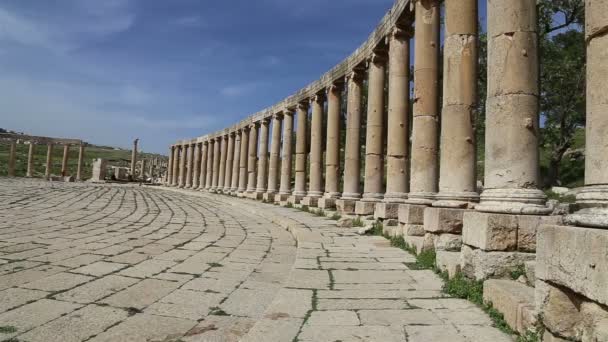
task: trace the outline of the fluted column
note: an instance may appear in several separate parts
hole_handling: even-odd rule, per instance
[[[186,165],[188,157],[188,146],[190,145],[181,145],[180,166],[179,187],[183,189],[186,185],[187,169],[187,165]]]
[[[194,189],[198,189],[200,185],[200,177],[201,155],[201,144],[197,142],[194,146],[194,152],[193,171],[193,175],[192,188]]]
[[[214,144],[213,146],[214,150],[213,154],[212,179],[212,183],[210,191],[214,192],[217,191],[220,174],[220,167],[221,149],[222,137],[215,137],[214,140]]]
[[[346,78],[348,88],[347,95],[347,108],[346,131],[344,183],[344,189],[341,198],[345,200],[355,200],[360,199],[361,195],[360,184],[360,159],[361,147],[360,143],[361,131],[361,123],[362,91],[364,75],[361,70],[354,70]]]
[[[239,129],[235,134],[234,155],[233,159],[232,172],[232,179],[231,186],[230,190],[233,195],[238,189],[239,182],[240,166],[241,146],[242,134],[242,130]]]
[[[385,100],[384,91],[385,79],[386,57],[379,53],[374,53],[370,59],[369,64],[368,98],[365,161],[365,177],[363,201],[374,202],[383,198],[383,171],[384,165],[383,152],[384,100]]]
[[[47,146],[47,154],[45,168],[45,178],[48,180],[50,178],[52,170],[52,162],[53,144],[51,143],[50,142]]]
[[[271,145],[268,180],[268,184],[267,193],[272,195],[278,192],[278,188],[279,164],[281,145],[281,132],[282,116],[276,113],[273,117],[272,130],[271,141]]]
[[[241,142],[239,168],[239,182],[238,193],[243,193],[247,190],[248,180],[248,159],[249,139],[250,131],[249,127],[244,127],[242,130]]]
[[[323,177],[322,173],[323,165],[322,146],[323,114],[325,95],[323,94],[316,94],[311,100],[312,107],[311,128],[310,162],[309,185],[309,189],[307,193],[307,197],[312,198],[317,198],[323,196],[323,189],[322,185],[323,181]]]
[[[267,173],[268,161],[268,148],[269,126],[270,121],[266,119],[261,120],[259,138],[260,139],[259,148],[259,160],[257,172],[257,183],[256,192],[261,193],[266,192],[268,179]]]
[[[409,203],[424,204],[431,204],[438,187],[438,155],[439,77],[440,21],[440,7],[439,0],[421,0],[416,2],[415,17],[415,36],[414,93],[411,164]]]
[[[388,203],[399,203],[405,200],[409,191],[409,167],[408,163],[409,153],[409,120],[410,112],[409,108],[410,92],[410,40],[412,33],[409,28],[402,28],[396,27],[390,35],[389,50],[389,67],[387,145],[387,180],[384,201]]]
[[[181,149],[182,148],[178,145],[174,145],[173,148],[174,149],[173,158],[172,168],[173,168],[171,185],[174,186],[178,186],[179,184],[179,161]]]
[[[308,105],[305,103],[299,103],[297,109],[297,118],[296,147],[295,176],[295,187],[293,195],[298,196],[306,196],[306,177],[307,165],[307,136],[308,114]]]
[[[186,184],[184,185],[188,188],[191,188],[193,184],[194,169],[195,145],[196,144],[189,144],[188,146],[187,167]],[[142,163],[142,175],[143,173],[143,165]]]
[[[78,158],[77,171],[76,180],[78,181],[82,181],[83,179],[83,167],[85,150],[85,146],[86,145],[82,144],[79,147],[79,153]]]
[[[206,189],[207,170],[208,156],[209,150],[208,143],[207,141],[203,141],[201,145],[201,158],[199,182],[200,182],[199,186],[199,190],[202,191]]]
[[[223,187],[223,192],[226,193],[230,191],[233,172],[233,167],[234,150],[235,136],[235,132],[231,132],[228,136],[228,143],[226,157],[225,173],[225,177]]]
[[[282,150],[281,173],[280,190],[279,194],[283,196],[280,200],[284,200],[287,195],[291,194],[292,163],[292,153],[293,119],[293,111],[287,109],[283,111],[283,141]]]
[[[8,170],[8,176],[11,177],[15,177],[15,173],[16,155],[16,141],[12,141],[11,140],[9,149]]]
[[[253,123],[250,128],[249,136],[248,157],[247,169],[248,173],[247,188],[247,193],[253,193],[256,188],[257,169],[256,171],[257,157],[258,134],[259,124],[257,123]]]
[[[219,171],[219,176],[217,186],[217,192],[221,192],[223,190],[225,181],[226,169],[227,148],[228,142],[228,135],[225,135],[220,138],[221,142],[220,158]]]
[[[530,0],[497,0],[488,2],[488,65],[492,68],[488,75],[488,88],[485,147],[485,182],[480,204],[475,209],[484,212],[530,214],[545,214],[552,211],[545,207],[546,197],[539,188],[539,149],[538,145],[539,127],[539,73],[537,13],[535,2]]]
[[[35,147],[35,143],[32,141],[30,141],[28,151],[27,166],[27,170],[26,177],[33,177],[34,171],[34,162],[33,162]]]
[[[137,153],[138,143],[139,139],[135,139],[133,143],[133,146],[131,158],[131,163],[130,170],[131,176],[134,180],[136,177],[135,170],[137,159]]]
[[[325,162],[325,192],[324,197],[329,198],[339,198],[340,194],[339,189],[340,146],[340,122],[343,83],[336,83],[328,88],[327,95],[328,108],[327,119],[326,151]]]
[[[69,150],[70,146],[67,144],[66,143],[63,147],[63,156],[62,160],[61,173],[62,177],[68,176],[67,175],[68,162],[69,154]]]

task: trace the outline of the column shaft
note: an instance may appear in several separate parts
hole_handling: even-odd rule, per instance
[[[48,180],[50,178],[52,170],[52,159],[53,147],[52,143],[49,143],[47,146],[47,154],[46,161],[45,174],[45,178]]]
[[[340,146],[340,124],[341,106],[342,92],[343,88],[341,83],[329,87],[327,94],[328,109],[327,118],[326,154],[325,159],[325,197],[330,198],[339,198],[340,194],[339,189]]]
[[[207,170],[208,170],[207,164],[208,162],[208,156],[209,150],[208,143],[209,142],[205,141],[201,144],[202,153],[201,154],[201,159],[199,183],[199,190],[203,190],[206,189]]]
[[[186,161],[187,163],[188,155],[188,145],[181,145],[180,165],[179,187],[183,189],[186,185],[187,169]]]
[[[348,91],[347,92],[347,109],[346,132],[345,155],[344,186],[343,192],[341,197],[344,199],[358,199],[361,197],[360,190],[360,160],[361,146],[360,142],[361,126],[362,88],[363,78],[361,71],[353,71],[347,78]]]
[[[257,187],[256,191],[262,193],[266,192],[268,179],[267,173],[268,163],[268,148],[269,126],[269,120],[265,119],[261,121],[260,130],[260,138],[259,149],[259,160],[257,174]]]
[[[293,194],[297,196],[306,196],[306,178],[307,164],[307,137],[308,115],[308,105],[303,103],[298,105],[297,112],[297,118],[296,147],[295,176],[295,189]]]
[[[223,188],[224,193],[228,193],[230,191],[232,178],[233,174],[233,165],[234,153],[235,133],[231,132],[229,135],[228,140],[227,152],[226,156],[225,177]]]
[[[139,139],[135,139],[133,143],[133,146],[131,160],[131,168],[130,173],[131,171],[131,176],[134,180],[136,177],[135,170],[137,159],[137,151],[138,143]]]
[[[29,145],[27,163],[27,170],[26,177],[33,177],[34,173],[34,163],[33,161],[35,149],[35,145],[33,141],[30,141]]]
[[[248,158],[247,170],[248,170],[247,192],[250,193],[254,192],[256,188],[256,179],[257,174],[256,169],[257,159],[258,131],[259,127],[257,123],[251,124],[249,135]]]
[[[172,166],[173,168],[171,185],[174,186],[178,186],[179,172],[179,165],[180,151],[181,149],[179,145],[177,145],[172,148],[174,149]]]
[[[248,180],[248,158],[249,140],[250,130],[248,126],[242,129],[239,167],[239,183],[238,192],[241,193],[245,192],[247,190]]]
[[[280,194],[285,195],[291,194],[292,162],[292,152],[293,130],[293,112],[286,110],[283,117],[283,139],[282,152],[281,171],[281,175]]]
[[[16,142],[11,140],[9,150],[8,171],[8,176],[11,177],[15,177],[15,173],[16,155]]]
[[[200,184],[200,177],[201,155],[201,145],[200,143],[196,143],[194,149],[193,173],[193,177],[192,186],[195,189],[199,188]]]
[[[374,53],[369,62],[368,99],[367,118],[367,123],[365,159],[365,177],[363,201],[377,201],[383,198],[383,178],[384,160],[383,156],[384,152],[383,144],[384,114],[384,102],[385,98],[384,94],[386,59],[384,56]]]
[[[63,148],[63,156],[62,160],[61,173],[62,177],[68,176],[67,175],[68,169],[67,171],[68,166],[69,150],[69,145],[65,144]]]
[[[476,207],[479,211],[501,213],[534,214],[543,214],[552,211],[545,207],[546,197],[542,191],[537,188],[539,184],[539,149],[538,145],[539,127],[539,74],[537,16],[536,2],[532,0],[498,0],[488,2],[488,64],[491,69],[488,73],[488,91],[486,124],[485,179],[484,190],[481,196],[481,204]]]
[[[76,180],[78,181],[82,181],[83,179],[83,166],[84,162],[85,146],[86,145],[82,144],[79,147],[78,163],[77,167],[77,171]]]
[[[321,197],[323,194],[322,188],[323,178],[322,172],[323,166],[322,149],[323,111],[325,96],[318,93],[311,101],[312,105],[311,130],[310,162],[309,184],[308,197]]]
[[[211,190],[215,192],[218,188],[218,184],[220,173],[221,146],[222,138],[218,137],[214,139],[213,165],[212,170],[213,170]]]
[[[409,191],[409,171],[408,167],[409,149],[409,120],[410,112],[409,108],[410,90],[410,47],[409,43],[411,33],[405,29],[396,28],[390,36],[389,59],[388,115],[387,144],[387,182],[384,202],[396,203],[404,201]]]
[[[414,95],[412,142],[411,171],[409,203],[431,204],[438,187],[438,153],[439,71],[440,27],[440,9],[439,0],[423,0],[416,2],[415,19],[415,38]]]
[[[280,115],[274,115],[273,118],[272,128],[271,147],[269,168],[268,181],[268,189],[267,191],[270,195],[276,193],[278,189],[279,164],[281,145],[281,129],[282,119]]]
[[[186,182],[185,186],[188,188],[191,188],[193,184],[193,179],[194,173],[193,175],[194,167],[194,161],[195,153],[194,149],[195,145],[194,144],[190,144],[189,146],[188,144],[187,169]],[[142,177],[144,168],[142,163]]]
[[[230,191],[233,193],[237,191],[239,183],[240,165],[241,148],[242,130],[238,130],[235,135],[234,156],[232,168],[232,179]]]
[[[227,146],[228,144],[228,135],[225,135],[220,138],[221,144],[220,157],[219,172],[219,176],[217,186],[217,190],[218,192],[222,190],[223,190],[225,181],[226,171]]]

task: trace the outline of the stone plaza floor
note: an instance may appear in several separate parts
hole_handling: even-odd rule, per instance
[[[404,341],[417,342],[440,341],[513,341],[493,326],[490,318],[481,310],[465,300],[447,298],[441,293],[442,281],[429,270],[409,270],[406,264],[415,259],[381,237],[356,235],[356,229],[336,228],[334,221],[292,209],[246,200],[194,191],[137,186],[54,183],[36,180],[0,178],[0,341],[78,342],[125,341],[133,342],[256,341],[264,342],[297,341]]]

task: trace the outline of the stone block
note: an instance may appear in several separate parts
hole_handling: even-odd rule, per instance
[[[533,261],[528,261],[524,263],[524,268],[527,281],[529,286],[535,286],[536,279],[535,270],[536,266],[536,262],[535,260]]]
[[[417,254],[426,251],[434,249],[433,241],[429,233],[429,236],[404,236],[405,241],[410,247],[414,248]]]
[[[273,193],[264,193],[262,197],[263,201],[270,202],[274,202],[275,194]]]
[[[400,223],[403,227],[404,235],[413,236],[424,236],[425,234],[424,226],[419,224],[406,224]]]
[[[107,161],[103,159],[96,159],[93,161],[93,165],[92,178],[89,180],[92,182],[101,182],[105,181],[107,165]]]
[[[518,226],[517,215],[503,214],[486,213],[470,211],[465,213],[463,217],[463,240],[464,244],[487,251],[514,251],[517,247],[517,232]]]
[[[436,266],[443,272],[447,272],[449,277],[451,278],[461,271],[461,266],[460,262],[461,258],[460,256],[460,252],[454,252],[442,251],[438,250],[436,253]]]
[[[462,232],[463,220],[463,215],[467,211],[463,209],[447,208],[443,208],[427,207],[424,211],[424,228],[426,232],[459,234]]]
[[[286,194],[276,194],[274,197],[275,204],[276,203],[286,203],[290,195]]]
[[[387,219],[398,219],[399,204],[395,203],[387,203],[381,202],[376,204],[374,215],[375,218],[384,220]]]
[[[291,195],[293,196],[289,196],[287,200],[287,203],[289,203],[293,205],[298,204],[302,201],[303,196],[295,195]]]
[[[357,201],[355,207],[355,214],[358,215],[362,216],[373,215],[375,210],[376,202]]]
[[[529,330],[534,330],[537,321],[536,316],[535,305],[534,288],[527,286],[516,281],[506,280],[492,279],[484,282],[483,298],[485,303],[491,303],[496,310],[502,313],[507,324],[514,330],[522,334]]]
[[[608,306],[608,258],[606,254],[608,250],[608,230],[562,226],[544,225],[539,228],[536,265],[536,278],[569,288],[591,300]]]
[[[317,197],[313,197],[307,196],[303,198],[300,203],[305,206],[312,207],[317,207],[318,205],[319,198]]]
[[[534,260],[535,254],[530,253],[512,252],[503,252],[485,251],[481,249],[473,248],[467,245],[463,245],[461,251],[461,267],[464,274],[469,277],[478,280],[482,280],[490,278],[495,278],[506,277],[513,269],[527,261]]]
[[[518,215],[517,250],[525,252],[535,252],[537,247],[537,232],[539,227],[544,224],[549,225],[557,225],[562,224],[562,216],[547,216],[525,215]]]
[[[318,207],[322,209],[331,209],[336,208],[336,199],[334,198],[327,198],[323,197],[318,200]]]
[[[399,222],[409,224],[415,224],[422,225],[424,222],[424,211],[428,206],[423,205],[409,204],[399,204],[398,215]]]
[[[338,212],[343,215],[348,214],[354,214],[355,212],[355,206],[357,202],[356,200],[339,199],[337,200],[336,201],[336,207]]]
[[[449,251],[453,252],[457,252],[461,250],[462,244],[462,236],[455,234],[440,234],[436,235],[435,242],[435,250]]]

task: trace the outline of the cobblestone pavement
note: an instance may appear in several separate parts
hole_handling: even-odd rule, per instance
[[[131,186],[50,183],[34,180],[0,178],[0,340],[27,341],[143,341],[261,341],[382,341],[512,341],[509,337],[498,331],[482,311],[466,301],[442,297],[440,279],[429,270],[409,270],[406,264],[414,259],[403,251],[392,247],[381,237],[358,236],[353,230],[336,228],[332,221],[295,210],[247,200],[192,191]]]

